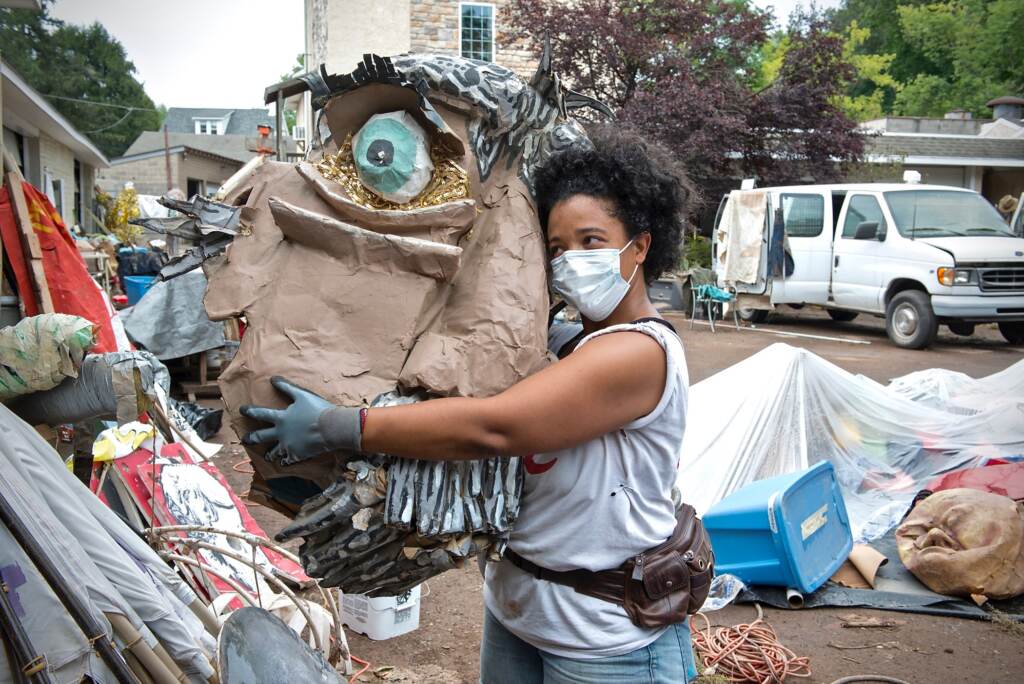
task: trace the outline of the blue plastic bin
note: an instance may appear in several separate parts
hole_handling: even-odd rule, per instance
[[[123,286],[129,305],[135,305],[153,285],[157,276],[145,275],[137,275],[135,276],[124,276]]]
[[[852,548],[852,539],[847,511],[831,463],[823,461],[802,472],[784,475],[752,483],[720,501],[704,514],[703,523],[710,536],[715,554],[715,572],[734,574],[746,583],[794,588],[806,593],[812,592],[823,584],[847,558]]]

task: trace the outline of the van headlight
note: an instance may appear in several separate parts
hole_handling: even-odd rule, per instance
[[[937,278],[939,283],[945,286],[966,285],[974,282],[974,270],[967,268],[954,268],[942,267],[937,269]]]

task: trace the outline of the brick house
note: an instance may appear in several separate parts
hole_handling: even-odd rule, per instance
[[[3,148],[13,156],[26,180],[46,194],[69,227],[77,225],[88,231],[94,228],[93,210],[95,173],[110,164],[105,156],[86,135],[79,131],[39,93],[8,65],[0,60],[0,66]]]
[[[110,167],[102,172],[97,181],[105,192],[115,192],[130,180],[140,194],[163,195],[170,188],[179,188],[189,197],[198,194],[210,196],[233,174],[257,154],[272,154],[274,121],[266,109],[224,109],[172,107],[168,109],[164,122],[167,128],[167,151],[163,131],[143,131],[121,157],[110,160]],[[294,142],[288,137],[284,142],[286,152],[294,152]],[[171,164],[168,179],[168,157]]]
[[[311,70],[324,63],[330,73],[346,73],[352,70],[366,53],[393,55],[411,52],[455,54],[491,62],[510,68],[525,77],[531,76],[537,64],[531,53],[522,46],[504,45],[501,11],[507,0],[484,2],[456,0],[305,0],[305,50],[307,67]],[[285,107],[297,111],[295,138],[302,144],[311,128],[309,93],[286,100]]]

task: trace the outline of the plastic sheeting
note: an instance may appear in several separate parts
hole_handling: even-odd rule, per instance
[[[225,346],[224,323],[210,321],[202,304],[208,281],[200,268],[172,280],[157,282],[133,308],[124,325],[130,337],[159,359],[163,360],[183,357],[187,355]]]
[[[982,379],[956,385],[948,371],[925,371],[934,384],[947,386],[946,398],[935,400],[932,393],[914,390],[921,377],[894,381],[891,388],[847,372],[805,350],[778,343],[693,386],[677,482],[685,500],[702,513],[719,500],[750,482],[807,468],[822,459],[833,462],[849,513],[855,541],[879,538],[902,517],[916,492],[935,476],[957,468],[981,466],[991,458],[1021,458],[1024,454],[1024,361],[999,374]]]
[[[77,377],[79,368],[87,351],[93,344],[93,324],[85,318],[63,314],[43,314],[22,319],[16,325],[0,329],[0,401],[7,401],[19,395],[54,388],[66,378]]]
[[[199,683],[214,673],[206,655],[199,645],[203,629],[187,608],[197,597],[166,564],[108,508],[65,468],[56,453],[35,431],[5,407],[0,406],[0,489],[16,509],[25,512],[25,520],[62,574],[83,590],[96,611],[125,615],[152,646],[159,640],[189,679]]]

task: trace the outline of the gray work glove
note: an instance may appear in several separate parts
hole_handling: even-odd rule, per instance
[[[360,409],[336,406],[314,393],[298,386],[276,375],[270,379],[273,386],[293,401],[286,409],[277,409],[247,405],[241,407],[240,412],[247,417],[273,425],[271,427],[248,432],[241,441],[248,445],[276,443],[264,456],[268,461],[276,462],[283,466],[292,465],[325,453],[343,449],[357,452],[361,450],[361,430]]]

